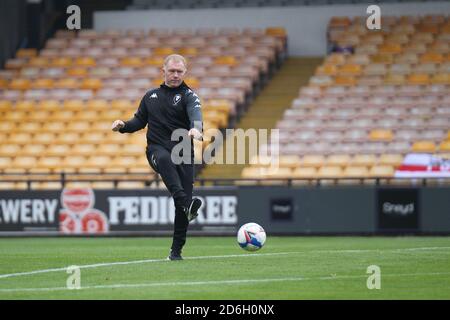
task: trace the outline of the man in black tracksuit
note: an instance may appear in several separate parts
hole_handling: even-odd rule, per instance
[[[150,165],[161,177],[164,183],[174,199],[175,207],[174,233],[169,260],[182,260],[181,251],[186,241],[186,235],[189,221],[195,219],[202,204],[201,200],[197,198],[192,198],[194,179],[194,152],[192,138],[202,140],[202,121],[201,104],[198,96],[184,83],[183,79],[186,73],[186,61],[181,55],[170,55],[165,60],[163,68],[164,76],[164,83],[158,88],[148,91],[142,99],[139,107],[133,118],[127,121],[115,120],[111,130],[123,133],[131,133],[141,129],[148,125],[146,154]],[[180,155],[178,151],[171,154],[174,147],[183,140],[190,142],[189,155],[184,155],[183,160],[187,157],[189,161],[173,161]],[[178,139],[172,140],[172,133],[181,131],[181,135],[177,135]]]

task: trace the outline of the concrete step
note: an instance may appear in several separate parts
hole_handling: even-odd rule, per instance
[[[322,62],[323,58],[313,57],[300,58],[292,57],[286,60],[278,71],[255,99],[249,107],[247,113],[243,115],[236,127],[244,129],[272,129],[282,117],[285,110],[291,106],[292,100],[297,97],[301,86],[306,85],[318,66]],[[199,176],[202,178],[239,178],[242,170],[246,165],[209,165],[204,168]],[[225,151],[222,147],[217,153],[218,156],[225,160]]]

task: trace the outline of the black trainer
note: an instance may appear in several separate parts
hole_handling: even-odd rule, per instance
[[[202,205],[202,201],[198,198],[194,198],[191,202],[186,213],[187,215],[188,220],[191,221],[195,219],[198,215],[198,210],[201,206]]]
[[[182,256],[181,255],[181,251],[179,251],[171,250],[171,251],[168,257],[167,256],[167,260],[175,261],[178,260],[183,260]]]

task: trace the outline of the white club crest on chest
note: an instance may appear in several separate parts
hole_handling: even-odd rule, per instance
[[[173,106],[176,106],[181,100],[181,94],[176,94],[173,99]]]

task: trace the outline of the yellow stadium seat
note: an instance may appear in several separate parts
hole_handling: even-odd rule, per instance
[[[74,155],[73,154],[69,156],[65,156],[62,162],[62,168],[64,172],[76,172],[78,168],[83,167],[83,166],[86,162],[87,158],[86,156]]]
[[[29,144],[24,146],[20,153],[21,155],[32,156],[38,156],[44,154],[46,151],[46,147],[44,144],[40,144],[34,143],[33,144]]]
[[[174,49],[167,47],[158,47],[153,50],[154,55],[159,56],[165,56],[176,53],[175,52]]]
[[[296,155],[284,155],[279,157],[279,166],[281,167],[285,167],[293,169],[299,166],[300,162],[300,157]],[[271,158],[269,157],[268,157],[269,159]]]
[[[352,86],[356,84],[356,80],[354,77],[350,76],[336,76],[335,79],[335,84],[337,85],[348,86]]]
[[[396,55],[395,59],[395,63],[402,63],[415,64],[419,63],[419,59],[417,54],[413,52],[407,52],[402,54]]]
[[[318,169],[317,176],[320,178],[339,178],[343,177],[343,169],[339,166],[323,166]]]
[[[370,154],[358,154],[354,155],[351,161],[351,164],[355,166],[362,166],[371,167],[376,164],[377,160],[377,159],[376,155]]]
[[[90,155],[95,154],[96,150],[96,149],[95,145],[91,144],[75,144],[72,150],[72,154],[75,155],[86,156]]]
[[[11,157],[7,157],[2,154],[0,150],[0,172],[8,168],[12,165],[12,161]]]
[[[348,178],[364,178],[369,176],[369,171],[367,167],[363,166],[352,166],[352,165],[345,167],[343,174],[344,176]]]
[[[185,83],[189,85],[188,86],[194,89],[198,89],[200,86],[200,82],[198,78],[190,77],[186,77],[185,79]]]
[[[197,48],[193,47],[182,47],[184,48],[180,48],[179,53],[184,56],[194,56],[198,55],[198,51]]]
[[[32,134],[23,132],[19,132],[11,135],[10,134],[9,141],[7,141],[11,143],[22,144],[22,145],[30,143],[31,140],[32,142]]]
[[[154,56],[144,59],[144,64],[149,65],[161,67],[162,66],[164,62],[164,58],[160,56]]]
[[[255,167],[251,166],[253,167],[246,167],[242,170],[241,174],[241,178],[246,179],[258,179],[263,178],[263,176],[266,170],[264,169],[266,168],[259,167]]]
[[[361,66],[357,64],[344,64],[339,68],[339,72],[337,72],[341,75],[359,75],[362,71]]]
[[[46,67],[50,66],[49,59],[44,57],[34,57],[30,59],[28,63],[29,66],[40,67],[46,68]]]
[[[38,79],[34,82],[33,82],[31,86],[34,88],[39,89],[52,89],[54,84],[54,81],[51,79]]]
[[[33,48],[20,48],[16,53],[16,57],[19,58],[29,58],[36,57],[37,55],[37,49]]]
[[[66,73],[68,76],[79,77],[83,77],[87,76],[88,73],[86,68],[80,67],[75,67],[73,68],[69,68],[66,72]]]
[[[304,179],[309,179],[316,178],[317,176],[317,168],[313,167],[298,167],[293,170],[292,175],[293,178]]]
[[[27,79],[12,79],[10,83],[9,84],[9,89],[14,90],[27,90],[31,88],[31,84],[29,80]]]
[[[431,141],[421,140],[423,141],[418,141],[414,142],[411,149],[413,150],[411,151],[418,152],[431,153],[435,152],[436,148],[435,142]]]
[[[343,167],[347,166],[350,162],[351,160],[351,156],[347,154],[332,154],[334,155],[329,155],[326,160],[327,167],[328,166],[338,166]]]
[[[42,100],[38,103],[37,108],[39,109],[49,111],[56,111],[60,109],[60,102],[57,100]]]
[[[9,111],[12,107],[12,102],[7,100],[0,100],[0,111]]]
[[[79,141],[80,143],[89,144],[100,144],[105,141],[105,136],[103,132],[88,132],[90,131],[82,133],[82,136]]]
[[[408,83],[414,85],[426,85],[430,83],[429,75],[427,74],[420,73],[422,74],[411,74],[408,78]]]
[[[37,160],[37,158],[32,156],[18,156],[20,157],[15,157],[13,163],[13,167],[17,169],[21,169],[28,170],[36,166]]]
[[[0,181],[0,190],[15,190],[15,182],[4,181]]]
[[[123,109],[135,109],[135,104],[129,100],[123,99],[113,99],[110,104],[112,108]]]
[[[332,53],[325,58],[324,65],[340,65],[345,63],[346,59],[344,54],[338,53]]]
[[[393,139],[393,134],[391,130],[387,129],[373,129],[375,130],[371,130],[369,134],[369,139],[375,141],[392,141]]]
[[[91,99],[87,101],[86,105],[87,109],[94,109],[96,110],[107,109],[110,105],[106,100],[102,99]],[[113,107],[113,105],[114,101],[111,102],[111,107]]]
[[[26,112],[24,111],[14,110],[16,111],[10,111],[6,113],[2,120],[4,121],[19,122],[23,121],[23,120],[26,116]]]
[[[433,84],[450,84],[450,74],[446,73],[439,73],[433,75],[430,81]]]
[[[75,65],[82,67],[94,67],[96,64],[96,62],[94,58],[90,57],[80,57],[75,60]]]
[[[370,177],[377,178],[389,178],[394,176],[395,170],[393,166],[389,165],[376,165],[372,167],[371,168],[369,172]]]
[[[124,66],[139,67],[143,65],[143,60],[139,57],[126,57],[122,59],[121,58],[120,64]]]
[[[309,85],[312,86],[316,86],[323,87],[328,86],[333,84],[333,79],[329,76],[312,76],[309,81]]]
[[[145,188],[145,183],[142,181],[119,181],[117,185],[117,188],[120,189],[140,189]]]
[[[55,140],[56,135],[54,134],[56,133],[48,132],[42,132],[34,137],[34,142],[46,145],[52,144]]]
[[[222,56],[218,57],[214,60],[216,64],[223,65],[229,65],[233,66],[237,64],[236,58],[232,56]]]
[[[71,189],[84,188],[92,188],[92,182],[82,181],[67,181],[65,185],[65,188]]]
[[[430,52],[431,53],[427,53],[423,54],[420,58],[420,61],[424,63],[432,62],[435,63],[440,63],[444,62],[444,56],[442,55],[443,54]]]
[[[424,24],[417,26],[417,30],[420,32],[424,32],[428,33],[437,34],[439,31],[439,27],[437,25],[433,25]]]
[[[437,53],[444,54],[450,51],[449,46],[449,44],[444,42],[435,42],[429,47],[428,51],[433,53]]]
[[[322,155],[304,155],[301,161],[301,166],[304,167],[313,167],[317,168],[322,166],[326,161],[324,156]]]
[[[102,88],[102,81],[99,79],[93,78],[89,78],[83,80],[80,87],[83,89],[85,89],[98,90]]]
[[[66,155],[70,153],[70,147],[69,145],[61,144],[56,144],[49,146],[47,150],[46,151],[46,155],[53,156],[62,156]]]
[[[57,67],[63,67],[68,68],[72,66],[73,62],[71,58],[69,57],[56,57],[58,58],[54,58],[51,62],[51,65]]]
[[[64,122],[58,121],[48,121],[50,122],[45,122],[42,127],[42,130],[46,132],[50,132],[57,133],[65,131],[67,128],[66,124]]]
[[[372,62],[375,63],[383,63],[388,64],[393,63],[393,55],[391,54],[376,54],[371,57]]]
[[[80,110],[84,110],[85,104],[83,100],[77,99],[69,99],[64,101],[63,106],[66,109],[70,110],[74,110],[78,111]]]
[[[104,156],[96,155],[92,156],[92,154],[96,154],[91,152],[91,156],[86,160],[85,164],[80,168],[79,167],[78,172],[93,173],[98,173],[102,171],[110,165],[112,161],[111,157],[103,155]]]
[[[110,181],[94,181],[91,183],[91,187],[94,189],[114,189],[114,182]]]
[[[381,45],[379,48],[379,53],[382,54],[398,54],[402,52],[402,48],[400,44],[396,43],[388,43]]]
[[[56,111],[47,119],[50,121],[55,121],[68,122],[73,120],[76,119],[76,112],[72,110],[67,110],[61,109],[63,110]]]
[[[58,190],[62,188],[62,186],[61,182],[57,181],[48,181],[44,182],[32,182],[31,187],[31,189],[36,190]]]
[[[335,65],[327,64],[323,65],[320,65],[316,70],[315,74],[318,75],[328,75],[332,76],[337,74],[337,69]]]
[[[53,84],[56,88],[65,89],[78,89],[80,84],[76,79],[70,78],[64,78],[57,81]]]
[[[390,73],[385,76],[384,81],[385,84],[394,85],[401,85],[405,84],[405,76],[400,74],[394,74]]]
[[[381,154],[378,160],[378,164],[381,165],[388,165],[397,167],[398,166],[402,163],[404,158],[403,155],[399,154]]]
[[[0,79],[0,89],[6,89],[8,87],[9,81],[5,79]]]
[[[439,151],[442,152],[450,152],[450,140],[444,140],[446,141],[442,141],[439,146]]]
[[[284,179],[289,177],[291,173],[292,172],[290,168],[274,167],[267,166],[265,167],[260,167],[261,171],[261,178],[280,178]]]
[[[45,157],[41,157],[37,163],[37,167],[40,169],[46,169],[49,171],[53,171],[57,172],[61,171],[62,165],[61,159],[60,157],[52,156],[43,156]]]
[[[124,171],[133,166],[136,162],[136,158],[135,156],[131,156],[127,154],[128,155],[123,156],[119,156],[115,157],[111,163],[112,166],[115,166],[120,168]]]
[[[386,37],[385,42],[385,44],[389,44],[390,45],[394,44],[403,45],[409,43],[409,38],[407,34],[403,33],[394,33],[391,35]],[[395,52],[399,52],[402,51],[402,47],[400,46],[394,46],[396,47],[389,48],[385,48],[385,50],[390,50]],[[412,26],[408,26],[406,27],[410,27]],[[401,51],[396,51],[399,50]]]
[[[151,82],[152,86],[155,87],[159,87],[161,84],[162,83],[164,82],[162,78],[156,78],[158,79],[153,79]]]
[[[108,144],[101,144],[96,150],[96,154],[100,155],[104,155],[113,156],[118,154],[118,149],[117,145],[106,143]]]

